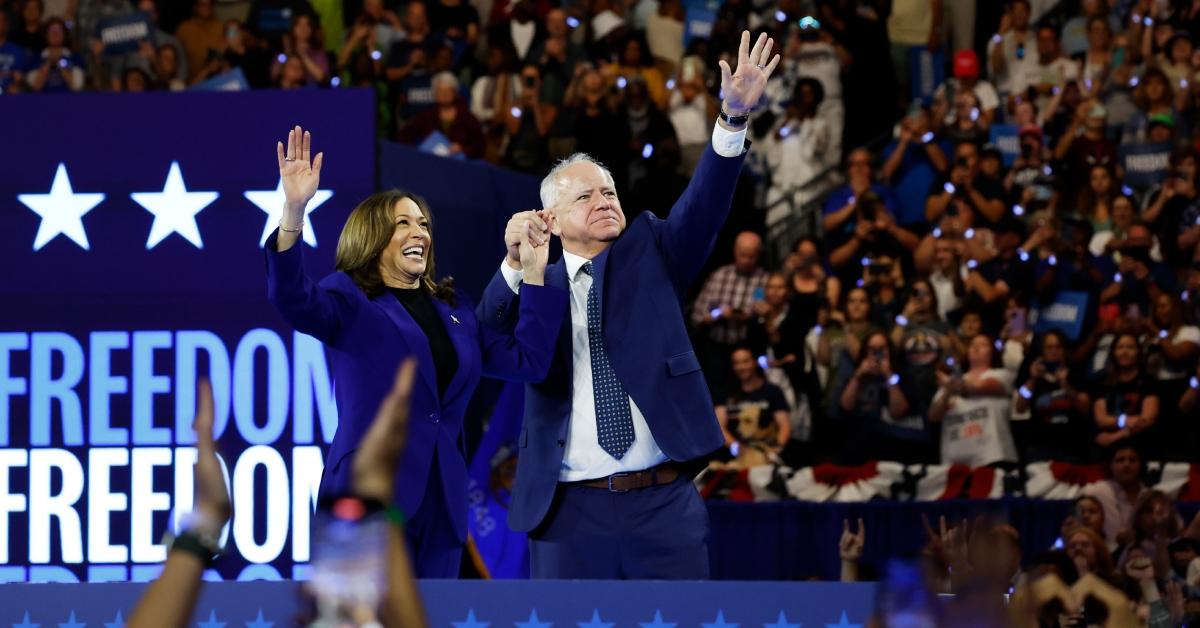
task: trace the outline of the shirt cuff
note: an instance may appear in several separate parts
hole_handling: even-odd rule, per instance
[[[502,261],[500,270],[504,279],[514,294],[519,294],[521,285],[523,281],[523,271],[514,269],[506,261]]]
[[[715,153],[723,157],[736,157],[741,155],[744,150],[745,140],[747,132],[746,128],[736,131],[730,131],[722,127],[719,123],[715,123],[712,138],[712,145]]]

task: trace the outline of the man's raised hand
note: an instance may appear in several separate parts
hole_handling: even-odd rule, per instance
[[[749,31],[743,31],[738,52],[736,69],[732,70],[726,61],[719,60],[722,80],[721,86],[724,100],[725,112],[730,115],[743,115],[753,110],[758,103],[765,89],[768,80],[780,61],[778,53],[772,58],[771,54],[774,43],[765,33],[760,35],[751,49]]]

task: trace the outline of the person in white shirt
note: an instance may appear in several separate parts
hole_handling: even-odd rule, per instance
[[[1002,95],[1020,93],[1013,88],[1021,86],[1017,79],[1038,65],[1038,52],[1034,33],[1030,28],[1030,9],[1029,0],[1013,0],[1001,20],[998,34],[994,35],[988,48],[988,67],[996,87]]]
[[[1104,535],[1106,542],[1122,543],[1130,540],[1131,532],[1130,525],[1135,508],[1143,493],[1149,489],[1141,481],[1142,466],[1141,455],[1131,444],[1115,445],[1110,451],[1112,456],[1109,463],[1109,479],[1086,486],[1083,494],[1094,497],[1101,503],[1104,513]]]

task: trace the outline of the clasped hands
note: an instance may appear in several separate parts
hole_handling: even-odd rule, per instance
[[[507,224],[504,237],[507,251],[506,263],[512,268],[522,271],[524,284],[542,285],[547,262],[551,235],[550,226],[554,219],[549,209],[523,211],[514,214]]]

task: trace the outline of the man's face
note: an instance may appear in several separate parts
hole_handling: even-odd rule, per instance
[[[758,237],[751,234],[744,234],[739,236],[735,244],[733,255],[735,267],[739,273],[746,274],[751,274],[757,269],[761,251],[761,241]]]
[[[739,349],[733,353],[731,359],[733,372],[739,381],[744,382],[753,378],[757,373],[757,365],[754,357],[749,350]]]
[[[414,2],[409,4],[406,16],[406,25],[410,31],[423,31],[427,26],[427,18],[426,7],[421,2]]]
[[[546,16],[546,27],[548,34],[552,37],[564,37],[568,34],[569,30],[566,18],[566,13],[561,9],[551,9]]]
[[[871,175],[870,158],[869,154],[865,151],[861,150],[857,150],[850,154],[848,161],[848,176],[852,179],[861,179],[863,178],[870,179]]]
[[[213,15],[213,0],[197,0],[194,5],[193,11],[195,16],[202,19],[210,19]]]
[[[558,195],[557,206],[553,208],[552,230],[563,240],[564,246],[572,244],[584,249],[593,247],[599,243],[611,242],[619,236],[627,223],[612,181],[597,165],[585,161],[572,164],[563,170],[555,183]]]
[[[1028,6],[1023,2],[1016,2],[1012,4],[1011,17],[1013,26],[1018,30],[1024,30],[1028,28],[1030,15]]]
[[[1037,47],[1040,58],[1044,61],[1052,60],[1057,56],[1058,50],[1058,39],[1055,32],[1051,29],[1047,28],[1043,28],[1038,30],[1037,39]]]
[[[1119,483],[1130,483],[1139,479],[1141,468],[1140,458],[1136,452],[1131,449],[1123,449],[1116,454],[1111,463],[1111,472],[1114,479]]]

